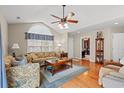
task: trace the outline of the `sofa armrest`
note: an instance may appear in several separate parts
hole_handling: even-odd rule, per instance
[[[124,88],[124,79],[119,78],[111,75],[107,75],[102,79],[103,85],[103,87],[106,88]]]
[[[104,62],[104,66],[109,65],[110,65],[121,66],[119,67],[123,66],[123,65],[117,62]]]

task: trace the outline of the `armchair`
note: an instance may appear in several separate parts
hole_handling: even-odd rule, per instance
[[[120,61],[120,63],[110,62],[109,61],[106,65],[105,63],[103,67],[102,66],[99,72],[99,84],[106,88],[120,88],[124,87],[124,65],[123,67],[124,63],[124,59],[123,57]]]
[[[32,88],[39,87],[40,81],[40,67],[38,63],[29,64],[31,63],[28,64],[19,66],[11,67],[10,70],[9,80],[8,81],[9,87],[20,88]]]
[[[107,75],[109,75],[109,73],[114,72],[119,72],[119,69],[123,66],[123,62],[121,60],[120,64],[119,62],[105,62],[103,66],[103,68],[102,66],[99,72],[99,80],[98,78],[99,85],[103,85],[103,78],[106,78]]]

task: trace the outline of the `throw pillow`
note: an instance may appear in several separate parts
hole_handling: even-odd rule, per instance
[[[14,61],[11,63],[12,67],[17,66],[18,66],[19,62],[20,61]]]
[[[27,64],[27,59],[28,58],[24,57],[18,61],[16,60],[12,62],[12,66],[16,66],[25,65]]]
[[[19,65],[26,65],[27,63],[27,59],[28,58],[24,57],[23,58],[20,62],[19,60]]]
[[[33,60],[38,58],[38,56],[37,56],[33,53],[31,53],[31,58],[32,56]]]

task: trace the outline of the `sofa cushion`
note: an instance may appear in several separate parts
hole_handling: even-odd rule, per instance
[[[34,53],[32,53],[30,54],[33,60],[38,58],[38,56]]]
[[[45,57],[49,57],[49,52],[45,52]]]
[[[37,57],[40,58],[44,58],[45,57],[45,53],[43,52],[38,52],[40,53],[36,53]]]
[[[32,59],[32,63],[36,63],[43,62],[47,59],[45,58],[38,58],[33,60]]]
[[[15,58],[11,56],[6,56],[4,59],[5,64],[11,64],[12,61],[15,61]]]
[[[6,70],[9,70],[11,66],[13,61],[15,61],[15,58],[11,56],[6,56],[4,59],[5,64],[6,68]]]
[[[31,55],[30,54],[26,54],[26,56],[28,63],[31,63],[33,59]]]
[[[55,60],[59,60],[59,58],[55,57],[46,57],[46,60],[53,60],[51,59]]]
[[[60,53],[56,53],[56,57],[60,58],[61,57]]]
[[[56,53],[54,52],[50,52],[49,55],[49,57],[55,57],[56,55]]]

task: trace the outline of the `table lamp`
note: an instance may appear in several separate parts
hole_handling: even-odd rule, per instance
[[[58,44],[59,52],[61,52],[61,48],[62,44],[58,43],[60,44]]]
[[[18,44],[19,43],[14,43],[12,47],[13,50],[19,49],[20,48]],[[13,53],[13,57],[16,57],[16,55],[14,51]]]

